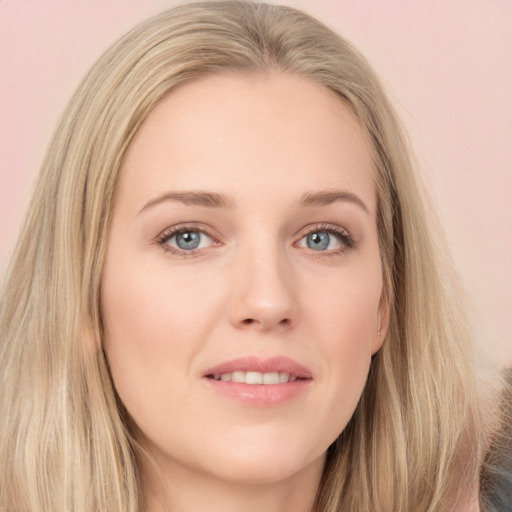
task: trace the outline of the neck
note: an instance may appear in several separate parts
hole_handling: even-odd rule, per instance
[[[142,488],[144,500],[143,512],[238,512],[242,511],[247,512],[313,512],[316,493],[321,479],[324,459],[315,461],[302,469],[298,473],[276,482],[267,482],[259,483],[239,481],[228,481],[195,471],[189,468],[175,467],[166,471],[150,463],[142,464]]]

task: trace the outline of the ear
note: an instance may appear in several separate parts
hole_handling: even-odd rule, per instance
[[[381,347],[384,341],[389,325],[389,302],[387,297],[387,293],[383,290],[379,303],[373,339],[372,348],[372,355],[374,355]]]

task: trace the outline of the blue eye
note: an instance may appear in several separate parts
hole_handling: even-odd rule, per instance
[[[183,250],[191,250],[196,249],[199,247],[201,240],[201,233],[192,231],[188,232],[180,233],[174,236],[177,247]]]
[[[331,236],[326,232],[316,232],[306,235],[306,243],[309,248],[315,250],[320,251],[328,249],[331,240]]]
[[[160,237],[159,242],[163,247],[169,250],[174,250],[186,252],[191,252],[198,249],[202,249],[208,247],[213,243],[212,238],[202,231],[197,229],[184,229],[179,231],[175,230],[165,233]]]
[[[342,252],[354,246],[354,241],[349,233],[342,227],[334,225],[330,225],[326,226],[317,226],[301,237],[297,245],[300,247],[306,248],[316,252],[326,252],[332,255],[338,253]]]

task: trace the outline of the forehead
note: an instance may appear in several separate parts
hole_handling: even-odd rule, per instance
[[[259,75],[223,75],[205,77],[179,86],[166,95],[146,118],[130,144],[124,158],[118,185],[118,194],[148,198],[168,190],[204,189],[251,197],[256,187],[271,194],[275,191],[300,194],[309,189],[348,189],[364,196],[370,209],[374,209],[373,162],[369,145],[356,117],[337,94],[327,88],[307,79],[287,74]]]

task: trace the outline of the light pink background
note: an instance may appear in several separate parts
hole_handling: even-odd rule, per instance
[[[475,320],[481,335],[508,365],[512,363],[512,128],[512,0],[433,0],[427,1],[385,0],[290,0],[288,4],[304,9],[317,16],[354,42],[377,68],[409,131],[421,170],[439,211],[458,268],[481,313],[481,318]],[[0,274],[4,272],[47,143],[62,109],[83,74],[102,50],[138,21],[176,3],[168,0],[0,0],[0,240]]]

